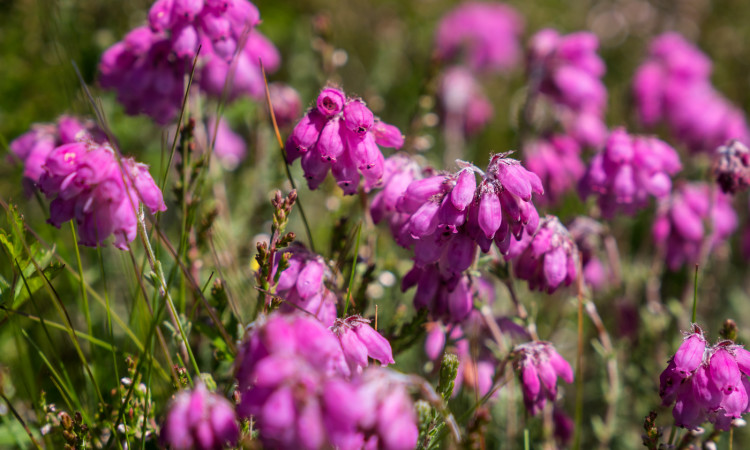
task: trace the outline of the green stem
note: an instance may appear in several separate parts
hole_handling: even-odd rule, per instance
[[[362,225],[361,220],[358,226],[357,237],[353,257],[351,270],[348,289],[343,313],[344,317],[346,317],[351,297],[352,290],[354,281],[355,271],[357,263],[360,241]]]
[[[92,327],[87,292],[85,285],[83,270],[77,238],[77,235],[74,222],[70,221],[70,225],[78,268],[79,278],[79,282],[82,299],[85,318],[87,324],[87,328],[89,336],[93,336]]]
[[[698,277],[699,265],[697,264],[695,265],[694,280],[694,293],[692,313],[692,319],[691,323],[696,323],[697,308],[698,292]]]

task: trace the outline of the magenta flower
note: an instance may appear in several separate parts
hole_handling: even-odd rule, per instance
[[[733,194],[747,189],[750,184],[750,150],[743,143],[733,140],[726,144],[717,148],[713,170],[718,185],[724,193]]]
[[[520,59],[521,53],[519,39],[523,31],[523,19],[511,6],[499,3],[467,2],[458,6],[446,14],[439,23],[435,37],[436,52],[441,59],[448,60],[458,56],[465,56],[467,64],[475,71],[506,71],[514,68]]]
[[[62,223],[75,219],[78,226],[79,243],[88,246],[100,246],[110,235],[114,235],[114,246],[127,251],[128,244],[134,240],[137,232],[138,210],[141,203],[153,213],[166,210],[161,192],[148,171],[148,166],[136,162],[131,158],[120,159],[109,145],[89,141],[71,143],[57,147],[48,154],[43,165],[44,170],[39,179],[39,188],[51,200],[49,223],[59,228]]]
[[[524,145],[524,161],[527,168],[539,176],[545,188],[545,194],[542,201],[554,204],[559,201],[563,194],[575,187],[585,171],[585,166],[580,156],[580,148],[575,139],[565,135],[555,135],[548,138],[543,138],[529,142]]]
[[[553,29],[545,29],[536,33],[531,39],[527,55],[527,72],[532,86],[538,86],[539,92],[559,108],[558,115],[567,133],[576,139],[584,147],[598,147],[602,142],[606,128],[603,121],[607,98],[607,91],[601,79],[605,71],[605,64],[596,52],[599,44],[596,36],[588,32],[578,32],[563,36]]]
[[[459,66],[446,69],[440,78],[438,92],[444,124],[446,131],[461,130],[464,135],[472,135],[482,130],[490,121],[494,113],[494,109],[479,83],[470,70]]]
[[[652,227],[652,235],[655,243],[666,251],[667,266],[675,271],[685,264],[694,264],[700,261],[702,251],[710,251],[726,241],[738,226],[737,216],[731,205],[731,198],[703,183],[681,185],[660,207]],[[711,221],[710,235],[706,234],[704,223],[707,219]]]
[[[233,170],[243,161],[246,156],[246,145],[244,139],[233,131],[225,119],[221,118],[218,123],[218,129],[216,126],[216,121],[215,117],[210,117],[207,123],[207,127],[209,143],[213,142],[213,153],[226,170]],[[213,134],[216,129],[216,137],[214,141]]]
[[[301,157],[301,164],[310,189],[314,190],[324,181],[330,170],[345,195],[352,195],[357,192],[360,182],[360,174],[365,178],[364,188],[366,192],[381,184],[384,173],[384,158],[378,146],[393,147],[399,148],[403,142],[397,129],[376,119],[361,99],[353,98],[346,98],[342,91],[334,87],[327,87],[319,95],[315,108],[311,108],[296,125],[286,144],[286,153],[288,163]]]
[[[309,251],[300,245],[295,244],[281,252],[277,253],[274,263],[273,273],[275,277],[279,258],[286,253],[291,254],[289,265],[279,276],[275,289],[275,293],[289,303],[281,305],[281,310],[285,312],[293,312],[296,308],[292,304],[314,315],[326,326],[332,326],[336,318],[336,307],[338,299],[335,293],[328,289],[325,282],[332,280],[333,275],[322,257]]]
[[[746,142],[750,134],[744,113],[732,104],[714,89],[710,80],[712,67],[710,59],[695,46],[676,33],[668,32],[656,37],[650,45],[648,59],[638,68],[633,81],[633,93],[639,119],[645,126],[653,126],[664,121],[668,125],[672,133],[693,151],[712,151],[729,140],[736,139]]]
[[[674,404],[673,413],[675,425],[694,430],[707,421],[713,423],[718,430],[729,430],[733,419],[739,418],[750,410],[748,395],[750,368],[750,352],[729,340],[722,340],[713,345],[707,343],[700,327],[695,324],[691,333],[686,333],[683,342],[660,377],[660,388],[659,392],[664,407]]]
[[[204,384],[199,382],[193,391],[180,391],[171,403],[161,430],[161,440],[164,445],[176,450],[214,450],[236,445],[239,435],[239,430],[233,405],[226,399],[207,390]]]
[[[557,396],[557,377],[561,378],[567,383],[572,383],[574,378],[572,369],[568,362],[559,355],[551,343],[542,341],[534,341],[517,346],[514,350],[515,357],[513,365],[519,376],[525,405],[530,415],[535,415],[543,410],[548,400],[554,402]]]
[[[300,97],[297,91],[292,86],[277,82],[269,84],[270,97],[277,123],[281,128],[292,124],[300,115],[302,111],[302,105]]]
[[[357,315],[341,319],[337,319],[331,329],[340,341],[345,359],[352,373],[361,373],[363,368],[368,367],[368,357],[377,360],[384,366],[395,363],[390,343],[379,333],[369,325],[370,320]]]
[[[567,227],[572,238],[581,255],[581,263],[584,279],[587,285],[595,289],[603,288],[608,282],[610,274],[610,270],[604,264],[598,255],[602,248],[602,236],[604,232],[604,227],[598,222],[588,217],[582,216],[574,219]]]
[[[255,27],[260,21],[257,8],[247,0],[236,0],[229,2],[218,2],[199,0],[159,0],[151,6],[148,16],[148,25],[134,29],[122,40],[104,52],[99,66],[101,86],[107,89],[116,90],[120,101],[128,114],[146,113],[159,124],[167,124],[175,118],[181,106],[185,91],[184,77],[189,74],[194,60],[200,48],[195,84],[208,94],[219,98],[226,90],[229,100],[245,94],[260,100],[265,92],[259,64],[261,58],[267,71],[275,71],[281,62],[278,51]],[[232,83],[228,84],[228,77],[231,66],[233,71]],[[237,49],[244,39],[244,48]]]
[[[530,289],[538,289],[552,294],[559,287],[563,285],[568,286],[577,278],[578,262],[578,249],[569,232],[555,216],[546,216],[541,222],[539,228],[530,239],[526,248],[514,260],[514,269],[517,277],[528,281]]]
[[[9,147],[12,156],[11,161],[19,160],[24,166],[24,181],[28,189],[35,188],[45,170],[43,166],[47,157],[52,150],[61,145],[87,141],[103,143],[107,140],[103,133],[91,120],[83,120],[70,116],[65,115],[58,118],[56,123],[32,125],[32,129],[10,142]]]
[[[671,177],[682,169],[677,152],[666,143],[654,137],[630,135],[622,128],[617,128],[610,134],[604,147],[592,159],[586,173],[579,183],[579,190],[582,197],[595,195],[604,217],[612,217],[619,209],[631,215],[648,206],[650,198],[662,199],[668,196],[672,186]]]

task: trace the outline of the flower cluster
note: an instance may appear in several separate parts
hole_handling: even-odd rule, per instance
[[[34,124],[30,130],[9,143],[9,149],[12,155],[24,164],[24,181],[29,189],[35,187],[45,170],[43,166],[47,157],[52,150],[62,145],[85,141],[93,141],[99,143],[105,143],[106,137],[91,120],[83,120],[70,116],[65,115],[58,118],[57,123],[46,123]]]
[[[748,395],[750,388],[750,352],[730,340],[721,340],[712,346],[708,344],[701,328],[697,325],[693,325],[692,333],[686,333],[683,342],[660,376],[660,388],[659,392],[664,407],[674,404],[673,413],[676,425],[690,429],[696,429],[707,420],[720,430],[729,430],[733,420],[739,418],[750,410]]]
[[[733,194],[747,189],[750,184],[750,150],[742,143],[733,139],[725,145],[718,147],[716,151],[716,158],[713,169],[714,175],[719,186],[724,193]]]
[[[464,135],[471,135],[477,133],[489,122],[493,115],[494,108],[484,93],[482,88],[470,70],[459,66],[449,68],[443,73],[439,82],[438,95],[442,109],[443,120],[446,131],[461,130]]]
[[[525,143],[523,152],[525,165],[531,171],[539,176],[545,187],[545,196],[541,198],[546,202],[553,203],[557,202],[565,192],[576,186],[586,169],[580,156],[581,150],[577,141],[569,136],[558,134]]]
[[[652,228],[652,234],[655,242],[666,249],[666,264],[675,271],[685,264],[699,263],[702,252],[709,252],[728,239],[737,227],[738,218],[731,204],[731,197],[715,190],[705,183],[694,183],[680,186],[667,201],[661,205]],[[710,221],[710,234],[708,234],[704,226],[704,221]]]
[[[523,31],[523,20],[516,11],[509,6],[501,3],[467,2],[458,6],[443,17],[438,25],[435,40],[436,51],[439,58],[447,60],[459,55],[465,55],[467,64],[475,71],[504,71],[514,68],[521,56],[519,38]]]
[[[152,178],[146,165],[137,162],[131,158],[119,158],[109,144],[102,144],[92,141],[80,141],[56,147],[48,154],[43,165],[44,170],[39,179],[39,188],[51,200],[49,223],[59,228],[62,223],[75,219],[78,226],[79,243],[88,246],[100,246],[110,235],[114,235],[114,245],[125,251],[136,236],[139,204],[143,203],[153,213],[166,210],[161,191]]]
[[[652,126],[665,121],[672,133],[694,151],[711,151],[731,139],[737,139],[747,142],[750,134],[744,113],[733,105],[714,88],[710,81],[711,69],[711,62],[707,56],[677,33],[669,32],[659,36],[652,41],[647,60],[638,68],[633,81],[633,92],[639,119],[644,125]]]
[[[551,343],[543,341],[534,341],[517,346],[513,352],[516,356],[514,360],[514,367],[519,376],[525,405],[527,410],[530,414],[535,415],[544,410],[547,400],[554,402],[557,396],[557,377],[561,378],[568,383],[572,383],[574,378],[571,366],[555,349]]]
[[[400,148],[403,144],[403,137],[396,127],[379,121],[361,99],[345,97],[344,92],[334,87],[327,87],[318,96],[315,107],[310,109],[296,125],[286,144],[286,153],[288,163],[301,157],[301,164],[310,189],[316,189],[324,180],[330,170],[346,196],[356,194],[360,181],[360,172],[365,179],[364,188],[368,192],[381,183],[384,172],[384,158],[378,146]]]
[[[339,448],[361,448],[366,445],[387,449],[413,448],[416,444],[417,434],[416,419],[413,404],[403,384],[394,373],[382,368],[368,368],[359,376],[349,379],[349,372],[342,347],[334,334],[312,317],[293,315],[273,315],[251,329],[241,348],[236,371],[241,397],[238,413],[242,417],[254,416],[261,440],[265,446],[277,448],[322,448],[328,446]]]
[[[189,74],[194,60],[198,56],[197,80],[202,90],[211,95],[218,97],[222,95],[226,86],[229,99],[242,95],[248,95],[258,98],[262,97],[264,86],[258,60],[262,60],[266,70],[272,71],[279,67],[280,58],[276,48],[254,28],[260,22],[258,9],[247,0],[218,1],[214,0],[157,0],[148,13],[148,26],[137,27],[104,53],[99,66],[101,87],[117,90],[120,101],[128,114],[145,113],[162,125],[174,119],[181,106],[185,90],[185,75]],[[229,84],[230,67],[233,73]]]
[[[474,302],[474,294],[472,281],[467,275],[443,275],[437,263],[423,266],[416,264],[403,278],[401,286],[403,292],[416,285],[417,289],[414,298],[414,306],[417,310],[425,308],[430,312],[432,317],[442,318],[448,322],[459,322],[465,319],[472,310]]]
[[[517,246],[506,258],[513,257],[515,273],[518,278],[528,281],[530,289],[538,289],[552,294],[559,287],[563,285],[568,286],[576,279],[578,271],[578,249],[569,232],[555,216],[546,216],[541,222],[538,230],[528,239],[518,241]],[[525,248],[521,252],[520,247],[525,244]]]
[[[390,343],[381,335],[369,325],[370,320],[357,315],[341,319],[336,319],[335,323],[331,328],[334,334],[339,339],[343,353],[351,373],[361,373],[363,368],[368,367],[368,357],[377,360],[384,366],[395,363]]]
[[[582,197],[596,195],[604,217],[612,217],[619,208],[630,215],[647,206],[650,197],[661,199],[669,195],[672,185],[670,177],[682,169],[677,152],[666,143],[654,137],[630,135],[622,127],[612,131],[602,149],[595,155],[579,185],[579,190]]]
[[[235,445],[239,436],[239,430],[233,405],[227,399],[208,391],[204,384],[199,382],[193,391],[182,391],[177,394],[170,405],[160,435],[163,444],[175,450],[211,450],[223,448],[227,445]]]
[[[553,29],[545,29],[536,33],[531,39],[529,48],[527,65],[532,87],[537,85],[539,92],[551,100],[559,109],[558,113],[567,134],[575,138],[582,146],[598,147],[606,136],[606,126],[603,120],[607,99],[607,91],[601,79],[605,71],[605,64],[596,52],[598,48],[598,39],[593,33],[579,32],[563,36]]]
[[[273,274],[275,275],[280,260],[285,254],[289,255],[287,268],[280,273],[274,292],[287,302],[314,315],[326,326],[332,326],[336,318],[336,312],[337,296],[326,285],[325,281],[332,278],[331,272],[322,257],[309,251],[300,245],[294,245],[277,254],[274,263]],[[296,307],[285,303],[281,308],[285,312],[292,312]]]

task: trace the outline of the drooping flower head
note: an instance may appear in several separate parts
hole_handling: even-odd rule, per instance
[[[660,386],[659,393],[664,407],[674,404],[673,415],[677,426],[695,430],[706,421],[713,423],[717,429],[728,430],[734,421],[749,411],[748,390],[750,386],[750,352],[730,340],[721,340],[712,346],[708,343],[701,328],[697,325],[693,325],[691,333],[686,332],[682,343],[660,376]]]
[[[332,331],[310,316],[273,314],[267,318],[263,318],[250,329],[240,351],[235,367],[241,398],[238,412],[241,417],[253,417],[256,422],[260,440],[267,447],[288,449],[333,447],[340,448],[363,448],[365,444],[387,449],[407,449],[416,445],[417,428],[413,402],[406,391],[403,377],[384,368],[368,367],[361,375],[348,369],[341,345]]]
[[[742,143],[736,140],[732,140],[726,144],[717,148],[713,170],[716,181],[723,192],[729,194],[734,194],[747,189],[750,184],[750,150]]]
[[[137,27],[104,53],[99,66],[101,86],[107,89],[117,90],[120,101],[128,114],[146,113],[159,124],[167,124],[176,117],[185,94],[185,76],[190,73],[194,59],[198,56],[195,84],[208,94],[218,97],[222,96],[226,87],[229,100],[243,94],[261,99],[264,87],[258,60],[262,60],[267,71],[276,71],[280,62],[278,50],[254,28],[260,22],[258,9],[247,0],[236,0],[220,2],[208,0],[157,0],[148,13],[148,26]],[[228,84],[230,68],[234,71]]]
[[[425,308],[430,312],[430,316],[436,319],[440,318],[447,323],[461,322],[468,317],[474,307],[475,288],[469,276],[459,274],[447,275],[441,270],[438,264],[431,264],[423,266],[416,264],[403,278],[401,288],[403,292],[416,285],[416,290],[414,298],[414,307],[418,310]]]
[[[76,220],[80,244],[88,246],[100,246],[110,235],[114,235],[114,245],[126,251],[129,242],[134,240],[137,232],[138,212],[141,202],[153,213],[166,210],[162,194],[149,172],[147,166],[129,158],[119,159],[110,145],[89,141],[80,141],[57,147],[48,154],[43,165],[44,170],[39,179],[40,190],[51,200],[49,223],[59,228],[61,224],[69,220]]]
[[[461,4],[446,14],[438,25],[435,37],[436,53],[441,59],[448,60],[458,57],[464,57],[466,62],[474,71],[506,71],[515,67],[521,56],[519,39],[523,31],[523,19],[512,7],[501,3],[479,2],[474,1]]]
[[[535,415],[543,410],[548,400],[554,402],[557,397],[557,377],[561,378],[567,383],[572,383],[574,378],[571,366],[555,349],[551,343],[543,341],[534,341],[517,346],[513,352],[516,356],[514,360],[513,365],[519,377],[525,405],[527,410],[531,415]]]
[[[31,188],[36,187],[42,174],[45,170],[43,166],[48,155],[55,148],[65,144],[88,141],[103,143],[107,140],[103,133],[91,120],[83,120],[70,116],[65,115],[58,118],[57,123],[46,123],[34,124],[29,131],[10,142],[9,149],[12,155],[23,163],[25,183]]]
[[[314,315],[326,326],[332,326],[336,318],[337,295],[326,286],[326,282],[332,279],[331,271],[322,257],[313,253],[299,244],[294,244],[275,256],[273,272],[275,276],[280,259],[288,255],[288,266],[279,276],[274,292],[286,301]],[[286,303],[281,306],[282,311],[289,312],[294,311],[295,307]]]
[[[171,448],[177,450],[211,450],[224,448],[228,445],[235,445],[239,436],[239,430],[233,405],[227,399],[208,391],[204,384],[199,382],[193,391],[182,390],[178,393],[171,403],[161,430],[161,442]]]
[[[694,183],[681,185],[671,197],[663,202],[658,211],[652,229],[653,241],[666,250],[667,267],[675,271],[685,264],[699,263],[702,251],[710,251],[727,240],[737,227],[738,221],[737,216],[731,205],[731,197],[703,183]],[[705,231],[704,221],[710,221],[710,235]]]
[[[648,206],[649,198],[663,199],[669,195],[672,185],[671,177],[682,169],[677,152],[666,143],[654,137],[646,136],[630,135],[622,127],[612,131],[603,147],[592,159],[586,173],[579,183],[579,190],[582,197],[595,195],[604,216],[610,218],[619,210],[631,215]]]
[[[541,222],[539,228],[527,242],[527,246],[514,260],[514,267],[516,276],[529,282],[530,289],[537,289],[551,293],[560,287],[569,285],[577,278],[579,256],[577,247],[570,234],[556,216],[546,216]]]
[[[360,98],[347,98],[339,88],[327,87],[319,94],[315,108],[310,109],[297,124],[286,142],[286,154],[289,163],[301,157],[301,164],[310,189],[316,189],[323,182],[330,170],[345,195],[352,195],[356,193],[360,182],[360,174],[365,178],[364,189],[368,192],[381,183],[384,172],[384,158],[378,146],[400,148],[403,144],[403,139],[398,129],[377,119]]]
[[[596,35],[588,32],[578,32],[563,36],[553,29],[545,29],[538,32],[531,38],[527,54],[527,69],[532,87],[538,86],[539,93],[552,102],[558,109],[557,114],[567,133],[576,139],[584,147],[598,147],[605,136],[606,128],[603,121],[607,98],[607,91],[601,79],[605,71],[604,62],[596,52],[599,44]]]
[[[337,319],[332,327],[332,331],[340,341],[345,359],[352,373],[361,373],[369,364],[368,357],[377,360],[384,366],[395,363],[390,343],[379,333],[369,325],[370,320],[357,315],[341,319]]]
[[[657,37],[651,42],[647,59],[638,69],[633,79],[633,94],[639,119],[645,126],[653,126],[664,121],[672,133],[692,150],[710,152],[731,139],[737,139],[747,143],[750,133],[744,113],[733,105],[714,88],[710,80],[712,65],[710,60],[701,50],[678,34],[673,32],[668,32]]]
[[[545,196],[541,197],[542,201],[554,204],[561,198],[563,194],[575,187],[585,171],[585,166],[580,156],[580,147],[576,140],[566,135],[554,135],[547,138],[542,138],[528,142],[524,146],[524,162],[527,168],[539,176],[545,188]]]

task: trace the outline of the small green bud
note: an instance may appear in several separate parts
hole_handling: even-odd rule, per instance
[[[446,402],[451,396],[453,392],[455,380],[457,374],[459,362],[457,355],[446,352],[441,363],[438,387],[438,391],[443,398]]]

